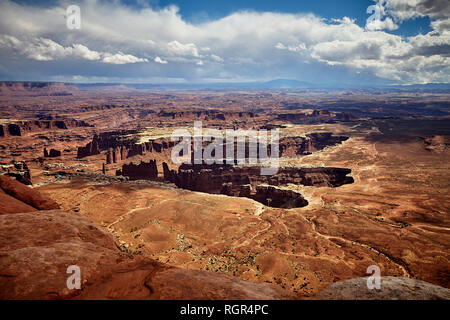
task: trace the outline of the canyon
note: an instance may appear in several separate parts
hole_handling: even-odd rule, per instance
[[[316,299],[371,298],[362,286],[368,265],[378,265],[386,282],[386,291],[379,292],[381,298],[397,297],[398,288],[404,288],[404,297],[448,299],[450,266],[449,167],[450,107],[448,94],[404,91],[369,92],[249,91],[173,91],[86,88],[72,84],[34,83],[0,83],[0,274],[1,299]],[[261,176],[261,166],[248,163],[174,164],[170,156],[177,142],[170,138],[175,129],[192,130],[195,121],[201,121],[205,129],[279,130],[279,170],[273,175]],[[68,290],[66,268],[74,263],[82,268],[82,290]],[[237,142],[223,141],[223,152],[229,144],[236,154]]]

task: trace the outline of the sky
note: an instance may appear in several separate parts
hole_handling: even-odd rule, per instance
[[[148,83],[192,83],[269,81],[275,79],[293,79],[321,85],[376,85],[450,82],[450,0],[322,0],[318,1],[284,0],[226,0],[46,0],[42,1],[22,0],[2,0],[0,4],[0,80],[29,81]],[[78,5],[80,28],[68,28],[78,21],[74,11],[66,12],[69,5]]]

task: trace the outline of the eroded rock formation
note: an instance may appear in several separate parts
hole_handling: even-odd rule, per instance
[[[279,142],[280,155],[287,157],[292,157],[300,155],[307,155],[317,151],[323,150],[325,147],[337,145],[344,141],[348,140],[348,137],[342,136],[335,136],[331,133],[326,133],[311,133],[306,135],[306,137],[289,137],[281,138]]]
[[[248,197],[269,206],[286,208],[301,207],[307,205],[307,201],[300,194],[290,190],[285,190],[274,187],[285,186],[289,183],[308,186],[315,186],[338,187],[344,184],[353,183],[353,178],[347,175],[351,173],[351,169],[341,168],[324,167],[314,168],[280,168],[278,173],[269,176],[261,175],[261,167],[239,167],[228,164],[199,165],[183,164],[179,167],[178,172],[174,170],[169,170],[168,165],[163,163],[164,179],[174,183],[179,187],[190,190],[210,193],[215,194],[224,194],[232,196],[241,196]]]
[[[32,184],[30,171],[27,165],[24,161],[12,161],[11,163],[0,166],[0,174],[6,175],[14,178],[18,181],[22,183],[27,185],[31,185]]]
[[[148,180],[153,180],[157,179],[158,175],[158,171],[157,167],[156,160],[151,160],[148,163],[141,161],[141,163],[136,165],[132,163],[123,165],[121,170],[116,171],[116,175],[121,176],[125,176],[130,178],[130,180],[139,180],[143,179]]]
[[[96,155],[100,154],[99,146],[97,141],[91,141],[93,142],[89,142],[85,147],[79,147],[77,151],[77,157],[78,159],[83,158],[89,156]]]
[[[332,123],[336,121],[353,121],[360,120],[355,116],[348,112],[337,112],[333,113],[327,110],[314,110],[311,114],[303,113],[282,113],[277,115],[277,120],[288,122],[295,124],[307,124],[328,123]]]
[[[181,111],[183,110],[175,111],[168,111],[162,110],[156,115],[159,117],[165,117],[169,118],[174,119],[180,118],[187,121],[192,120],[202,120],[206,121],[213,120],[226,121],[250,119],[258,116],[253,112],[229,112],[218,110],[209,110],[187,111]]]
[[[51,148],[49,152],[46,147],[45,149],[44,147],[44,157],[57,157],[61,156],[61,151]]]
[[[78,127],[87,127],[92,126],[83,121],[71,119],[69,120],[41,120],[19,121],[15,121],[10,123],[0,124],[0,137],[21,136],[27,133],[53,129],[66,129]]]
[[[79,147],[78,150],[79,158],[85,157],[98,154],[102,151],[106,151],[105,155],[107,164],[116,163],[137,155],[143,155],[149,152],[158,152],[158,153],[171,148],[175,145],[175,142],[164,139],[155,139],[142,143],[138,143],[137,138],[134,136],[139,132],[136,130],[123,130],[119,131],[105,132],[94,136],[91,142],[90,142],[84,147]]]

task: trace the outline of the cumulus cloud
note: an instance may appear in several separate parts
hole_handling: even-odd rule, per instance
[[[157,56],[157,57],[154,58],[154,62],[162,64],[166,64],[169,63],[165,60],[164,60]]]
[[[168,43],[167,46],[168,53],[177,56],[186,56],[199,57],[198,49],[194,43],[190,43],[184,44],[181,43],[176,40],[175,40]]]
[[[71,52],[73,56],[79,59],[91,60],[93,61],[98,60],[101,58],[102,54],[96,51],[91,50],[85,46],[81,44],[74,44],[72,49]]]
[[[65,47],[50,39],[44,38],[36,38],[29,40],[20,40],[13,36],[0,34],[0,47],[13,49],[15,51],[26,56],[27,58],[39,61],[49,61],[72,57],[79,59],[95,61],[96,60],[100,60],[105,63],[118,64],[135,63],[149,61],[144,58],[138,58],[132,55],[121,53],[113,54],[106,52],[103,53],[91,50],[87,47],[81,44],[74,44],[69,47]]]
[[[157,76],[163,78],[196,80],[215,79],[264,79],[298,76],[300,69],[302,75],[320,80],[339,75],[340,70],[360,72],[379,78],[404,82],[450,82],[449,62],[450,24],[447,1],[413,0],[384,0],[380,21],[361,27],[352,18],[344,17],[330,21],[312,14],[290,14],[284,13],[240,11],[218,19],[198,24],[187,23],[181,16],[175,6],[157,9],[148,6],[138,9],[122,5],[117,1],[81,1],[82,30],[67,30],[64,16],[66,1],[52,8],[41,9],[28,5],[20,5],[7,0],[0,3],[0,61],[1,69],[9,69],[9,62],[20,55],[31,61],[50,61],[62,59],[73,59],[80,62],[91,61],[88,68],[79,63],[75,74],[102,77],[112,76],[105,69],[97,66],[103,63],[118,64],[134,64],[140,61],[139,68],[118,68],[115,77],[138,78],[158,72]],[[403,20],[429,15],[433,32],[406,38],[391,33]]]
[[[450,15],[450,5],[448,0],[379,0],[378,2],[382,3],[385,7],[388,14],[393,16],[396,20],[402,21],[418,17],[429,16],[432,18],[448,18]]]
[[[104,63],[119,64],[124,64],[142,62],[146,62],[149,60],[145,58],[139,58],[129,54],[125,54],[121,52],[119,52],[115,54],[108,53],[104,53],[103,56],[102,60]]]
[[[380,30],[385,29],[390,30],[394,30],[399,27],[396,23],[401,23],[404,21],[415,18],[428,16],[432,19],[438,19],[433,22],[438,26],[441,26],[442,20],[448,20],[450,16],[450,2],[447,0],[373,0],[375,4],[368,8],[368,12],[373,13],[376,18],[375,20],[369,19],[366,28],[369,30]],[[386,16],[386,19],[381,19]]]

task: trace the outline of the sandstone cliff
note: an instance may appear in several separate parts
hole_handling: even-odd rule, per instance
[[[179,168],[177,172],[168,168],[167,164],[163,163],[164,179],[176,184],[178,187],[190,190],[216,194],[224,194],[232,196],[242,196],[250,198],[269,206],[285,208],[301,207],[309,204],[300,194],[289,190],[283,190],[272,187],[263,186],[261,185],[278,186],[285,186],[289,183],[308,186],[318,186],[337,187],[344,184],[353,183],[353,178],[347,176],[352,170],[344,168],[321,167],[317,168],[280,168],[277,174],[269,176],[261,175],[261,167],[239,167],[227,164],[199,165],[182,164]]]
[[[157,167],[156,160],[151,160],[148,163],[141,161],[141,163],[136,165],[132,163],[123,165],[121,170],[116,171],[116,175],[129,177],[131,181],[132,180],[138,180],[142,179],[151,180],[156,180],[158,176],[158,171]]]
[[[71,119],[72,120],[40,120],[18,121],[13,121],[6,123],[0,124],[0,137],[21,136],[27,133],[36,132],[54,129],[66,129],[78,127],[89,127],[90,125],[83,121]]]

